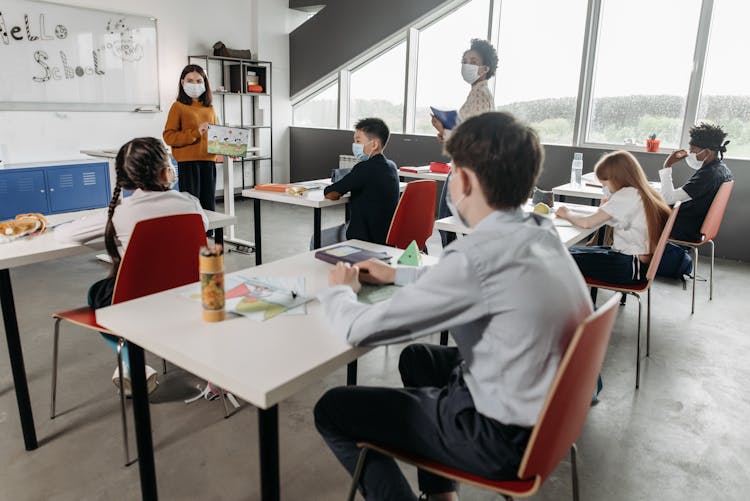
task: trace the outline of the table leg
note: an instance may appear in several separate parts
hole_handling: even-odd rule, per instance
[[[224,243],[223,229],[221,226],[220,228],[216,228],[214,231],[214,242],[217,244],[223,245]]]
[[[254,230],[255,256],[256,266],[262,264],[261,249],[261,200],[256,198],[257,199],[253,199],[254,203]]]
[[[33,418],[20,338],[9,270],[4,268],[0,272],[0,302],[2,306],[3,319],[17,402],[24,440],[26,450],[35,450],[38,446]]]
[[[351,207],[349,203],[348,203],[346,204],[345,205],[345,222],[349,222],[351,218]]]
[[[129,343],[130,370],[132,386],[133,412],[135,427],[142,500],[158,500],[153,448],[149,405],[145,374],[145,360],[143,348],[135,344]]]
[[[446,231],[446,243],[449,244],[455,240],[456,240],[456,233],[454,232]]]
[[[440,332],[440,345],[445,346],[449,345],[448,344],[449,336],[449,331],[445,330]]]
[[[349,386],[353,386],[357,384],[357,359],[347,364],[347,380],[346,384]]]
[[[264,501],[278,501],[280,496],[279,454],[278,439],[278,406],[275,405],[267,409],[258,409],[258,422],[259,438],[261,485],[261,499]]]
[[[314,208],[314,223],[313,246],[315,250],[321,247],[321,208]]]

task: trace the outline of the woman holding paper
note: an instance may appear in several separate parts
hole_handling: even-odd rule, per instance
[[[438,141],[443,142],[449,138],[451,131],[461,123],[471,117],[495,110],[494,98],[487,84],[488,80],[495,75],[498,62],[498,58],[496,50],[488,41],[479,39],[472,39],[470,49],[463,53],[461,72],[463,79],[471,85],[471,89],[464,103],[458,111],[457,117],[452,127],[448,128],[433,114],[432,119],[432,124],[438,132],[437,137]],[[450,216],[450,211],[446,203],[447,179],[443,186],[439,207],[439,218]],[[447,233],[441,230],[440,233],[443,247],[447,246]]]
[[[216,116],[212,103],[212,95],[209,83],[203,68],[190,64],[183,69],[179,81],[177,99],[170,109],[162,138],[172,149],[172,154],[178,163],[179,191],[185,191],[198,198],[204,210],[215,210],[216,170],[216,155],[208,153],[208,126],[216,123]]]

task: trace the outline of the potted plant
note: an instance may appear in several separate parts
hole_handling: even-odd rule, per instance
[[[656,138],[656,133],[651,133],[653,134],[650,134],[646,142],[646,151],[651,152],[658,152],[660,143],[660,140]]]

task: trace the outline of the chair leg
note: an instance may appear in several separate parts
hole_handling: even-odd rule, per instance
[[[56,401],[57,371],[58,361],[58,353],[59,333],[61,318],[57,318],[54,325],[53,348],[53,363],[52,374],[51,391],[50,414],[50,419],[55,419]]]
[[[698,275],[697,273],[698,267],[698,247],[693,247],[693,280],[692,295],[692,299],[691,314],[694,314],[695,306],[696,283]]]
[[[361,451],[355,468],[349,493],[347,499],[349,501],[354,501],[356,493],[359,480],[362,472],[368,449],[364,446]]]
[[[632,294],[637,298],[638,302],[638,311],[637,334],[637,345],[636,368],[636,382],[635,386],[637,390],[639,387],[640,365],[640,359],[641,361],[640,353],[641,321],[641,310],[642,308],[640,295],[636,294]]]
[[[125,342],[123,338],[119,338],[117,346],[118,375],[119,379],[121,412],[121,417],[123,433],[123,440],[125,463],[126,468],[130,464],[129,449],[127,425],[125,406],[125,392],[123,378],[124,371],[122,355],[122,350]]]
[[[163,369],[163,374],[166,375],[167,373],[167,364],[166,359],[162,359]]]
[[[440,345],[442,346],[446,346],[448,345],[449,337],[449,331],[445,330],[440,332]]]
[[[709,286],[709,300],[712,300],[713,290],[713,278],[714,264],[714,260],[715,248],[713,240],[709,241],[711,248],[711,261],[710,265]]]
[[[575,501],[579,501],[579,487],[577,467],[577,448],[575,442],[571,447],[570,451],[571,463],[572,486],[573,500]]]
[[[650,318],[651,302],[650,298],[651,296],[650,292],[652,292],[650,286],[647,292],[647,342],[646,357],[649,357],[650,353]]]
[[[219,388],[220,392],[220,397],[222,401],[224,409],[225,415],[225,419],[230,417],[230,416],[226,400],[225,392],[223,388]]]

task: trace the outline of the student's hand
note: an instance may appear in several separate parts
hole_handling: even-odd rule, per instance
[[[433,126],[438,132],[438,133],[442,135],[445,129],[444,128],[443,124],[433,115],[431,118],[431,122]]]
[[[563,219],[568,220],[570,215],[568,210],[566,206],[562,206],[557,208],[555,212],[556,216],[557,217]]]
[[[209,124],[208,122],[204,122],[198,125],[198,132],[201,134],[208,132]]]
[[[339,193],[335,191],[328,192],[330,193],[325,194],[325,198],[331,200],[336,200],[340,199],[341,195]]]
[[[328,280],[329,286],[344,285],[350,286],[355,293],[359,292],[361,285],[358,278],[359,270],[357,266],[352,267],[349,263],[338,262],[335,268],[329,271],[329,278]]]
[[[444,135],[443,133],[438,133],[436,137],[437,139],[440,143],[444,143],[445,142]]]
[[[389,284],[395,282],[396,269],[376,259],[372,258],[370,259],[356,264],[360,273],[359,277],[361,281],[374,284]]]
[[[673,152],[666,160],[664,164],[664,168],[670,168],[674,164],[678,162],[688,156],[688,152],[684,149],[680,149]]]

